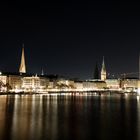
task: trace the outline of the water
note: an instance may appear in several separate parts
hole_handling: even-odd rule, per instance
[[[40,95],[0,95],[0,140],[91,140],[125,140],[140,140],[140,97],[135,95],[105,95],[97,96],[99,95],[88,96],[80,95],[76,96],[56,95],[51,96],[45,95],[46,96]]]

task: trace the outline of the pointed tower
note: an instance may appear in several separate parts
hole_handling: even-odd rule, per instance
[[[22,53],[20,66],[19,71],[20,74],[25,73],[26,73],[26,69],[25,60],[24,49],[24,45],[23,43]]]
[[[104,81],[106,80],[106,68],[105,67],[104,56],[103,59],[101,71],[101,80]]]
[[[42,69],[41,75],[44,76],[44,70]]]

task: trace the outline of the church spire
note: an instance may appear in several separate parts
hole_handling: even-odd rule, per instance
[[[24,48],[24,44],[23,43],[22,52],[21,61],[19,71],[19,73],[23,74],[21,73],[26,73],[26,69],[25,60]]]
[[[44,76],[44,70],[42,69],[41,75]]]
[[[104,60],[104,56],[103,55],[103,59],[101,71],[101,80],[104,80],[102,81],[106,80],[106,69]]]

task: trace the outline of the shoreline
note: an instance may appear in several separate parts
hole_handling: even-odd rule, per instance
[[[13,92],[1,92],[0,95],[43,95],[41,94],[46,95],[50,95],[54,94],[59,95],[76,95],[80,94],[78,95],[84,95],[85,93],[88,97],[88,93],[90,95],[94,94],[92,95],[113,95],[117,94],[122,95],[128,94],[126,95],[139,95],[138,92],[133,92],[119,91],[49,91],[45,93],[31,92],[17,92],[19,93]]]

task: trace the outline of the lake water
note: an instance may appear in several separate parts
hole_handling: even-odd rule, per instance
[[[84,95],[71,96],[67,95],[21,95],[0,95],[0,140],[140,140],[140,97],[135,95],[92,95],[88,96]]]

